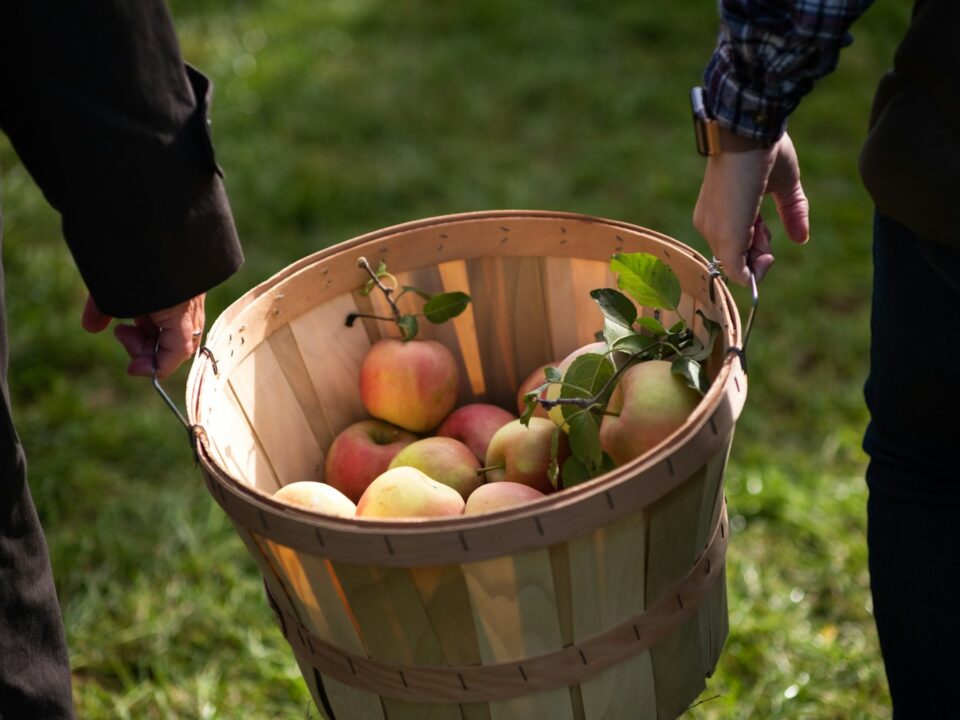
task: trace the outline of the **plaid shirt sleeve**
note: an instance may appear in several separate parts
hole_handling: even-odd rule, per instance
[[[847,29],[871,4],[873,0],[720,0],[721,27],[716,50],[704,73],[704,84],[708,109],[721,125],[742,136],[772,142],[782,135],[786,127],[787,118],[813,86],[815,80],[832,72],[837,66],[840,50],[853,41]]]

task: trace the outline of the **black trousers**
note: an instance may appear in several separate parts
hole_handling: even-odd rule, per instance
[[[874,613],[894,708],[894,720],[960,717],[955,693],[960,664],[960,426],[960,251],[925,241],[881,215],[876,219],[874,241],[874,290],[871,329],[871,369],[864,393],[872,416],[863,445],[869,455],[868,546]]]
[[[0,720],[59,720],[73,717],[71,679],[64,628],[54,586],[46,544],[27,484],[25,458],[13,424],[7,388],[7,347],[4,314],[2,266],[0,269]]]

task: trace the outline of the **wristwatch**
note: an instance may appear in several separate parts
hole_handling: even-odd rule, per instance
[[[718,155],[721,151],[719,124],[709,116],[705,105],[703,88],[698,86],[691,90],[691,106],[698,153],[704,156]]]

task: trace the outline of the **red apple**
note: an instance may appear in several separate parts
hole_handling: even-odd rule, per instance
[[[474,403],[457,408],[448,416],[436,431],[436,435],[456,439],[467,445],[481,464],[485,460],[487,448],[492,437],[499,428],[517,418],[513,414],[495,405],[479,403]]]
[[[544,493],[550,493],[555,489],[548,476],[550,461],[552,436],[558,429],[549,419],[532,417],[527,427],[518,420],[512,421],[498,430],[491,440],[485,460],[487,482],[515,482],[532,487]],[[565,435],[561,435],[561,450],[565,449]],[[563,457],[558,459],[562,466]]]
[[[381,420],[368,419],[354,423],[337,435],[327,453],[325,463],[325,481],[356,503],[372,480],[387,469],[395,455],[408,445],[418,439],[415,435]]]
[[[652,360],[638,363],[624,372],[606,410],[620,415],[605,415],[601,423],[600,434],[601,445],[617,465],[623,464],[651,449],[682,426],[701,399],[700,394],[689,386],[680,376],[672,372],[670,361]]]
[[[373,481],[364,493],[357,506],[357,517],[376,518],[410,519],[461,515],[465,504],[460,494],[455,490],[430,478],[418,469],[407,466],[400,466],[388,470]]]
[[[372,345],[362,361],[360,372],[360,395],[365,408],[372,415],[414,432],[425,432],[438,426],[455,406],[458,389],[458,367],[452,352],[439,342],[428,340],[414,340],[406,342],[396,339],[381,339]]]
[[[449,437],[429,437],[417,441],[402,449],[391,461],[390,468],[405,466],[414,467],[432,479],[457,490],[465,500],[472,491],[484,483],[484,478],[478,474],[480,464],[470,449],[464,443]]]
[[[285,485],[274,493],[273,498],[286,504],[319,513],[342,517],[354,517],[356,510],[356,505],[352,501],[337,489],[327,484],[314,481],[298,481]]]
[[[467,500],[464,511],[465,515],[486,513],[526,503],[536,499],[544,497],[543,493],[533,487],[513,482],[502,481],[488,483],[476,489]]]

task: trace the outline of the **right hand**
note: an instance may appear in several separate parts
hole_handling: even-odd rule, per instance
[[[205,295],[201,294],[176,306],[136,317],[131,324],[118,324],[113,332],[131,359],[126,371],[129,375],[149,377],[153,375],[155,364],[158,378],[166,378],[196,352],[199,346],[205,322]],[[84,329],[93,334],[108,328],[113,318],[99,310],[92,296],[88,296],[81,321]]]
[[[708,158],[703,181],[693,216],[694,225],[720,261],[727,277],[743,286],[749,284],[751,267],[759,282],[774,261],[771,245],[771,234],[760,213],[763,196],[769,193],[774,197],[780,218],[788,237],[796,243],[805,244],[809,237],[808,202],[801,185],[797,155],[791,139],[786,133],[774,144],[768,147],[757,141],[751,141],[721,129],[722,152]]]

